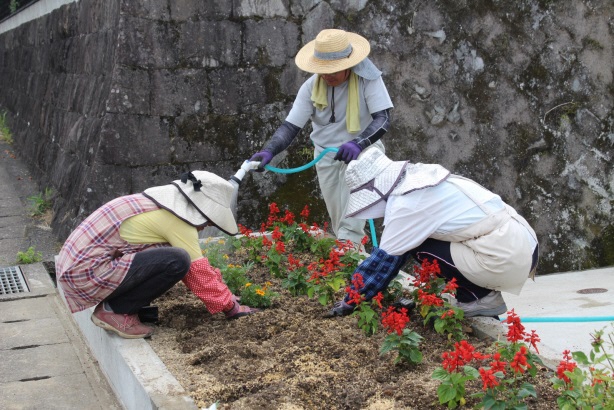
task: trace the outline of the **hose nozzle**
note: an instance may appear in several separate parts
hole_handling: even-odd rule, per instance
[[[259,161],[253,161],[245,160],[242,165],[240,169],[230,178],[230,180],[235,182],[239,185],[246,174],[246,173],[252,170],[257,169],[260,163]]]

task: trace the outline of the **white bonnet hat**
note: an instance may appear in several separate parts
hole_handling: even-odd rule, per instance
[[[146,189],[143,194],[162,208],[167,210],[191,225],[198,227],[209,221],[218,228],[229,235],[234,235],[238,233],[238,228],[231,209],[231,201],[234,189],[230,182],[208,171],[193,171],[182,174],[179,179],[167,185],[154,187]]]
[[[346,216],[351,217],[369,209],[383,201],[387,200],[390,195],[403,195],[416,190],[438,185],[450,175],[449,171],[440,165],[436,164],[409,163],[409,161],[392,161],[380,149],[372,148],[362,152],[356,160],[350,162],[345,173],[345,180],[350,190],[350,196]],[[382,217],[384,207],[379,207]]]

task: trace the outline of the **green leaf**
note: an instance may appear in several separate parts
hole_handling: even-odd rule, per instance
[[[450,384],[445,383],[447,384],[442,384],[438,387],[437,392],[439,399],[440,404],[444,404],[449,402],[455,399],[456,397],[457,392],[455,388]]]
[[[433,372],[432,375],[432,379],[437,380],[444,381],[449,380],[449,374],[446,370],[441,367],[437,367]]]

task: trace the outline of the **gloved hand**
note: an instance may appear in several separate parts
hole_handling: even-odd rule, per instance
[[[347,165],[351,161],[357,159],[362,149],[358,144],[353,141],[348,141],[340,146],[337,153],[333,159],[338,160],[344,161]]]
[[[340,316],[344,316],[352,314],[356,306],[348,304],[343,299],[342,301],[336,302],[331,310],[324,314],[324,318],[330,318]]]
[[[254,171],[258,172],[262,172],[265,170],[264,167],[266,165],[270,162],[273,157],[273,154],[268,151],[264,150],[254,154],[249,160],[250,161],[260,161],[259,167]]]
[[[254,308],[248,307],[250,306],[240,305],[235,299],[233,306],[230,310],[225,311],[224,313],[227,319],[235,319],[255,313],[260,312],[260,309]]]

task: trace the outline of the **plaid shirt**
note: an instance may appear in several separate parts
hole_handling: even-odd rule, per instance
[[[364,296],[366,301],[370,300],[380,292],[387,288],[390,283],[398,274],[401,267],[406,263],[410,256],[409,252],[398,256],[391,255],[387,253],[379,248],[374,248],[370,256],[360,263],[353,275],[357,274],[361,274],[363,279],[364,287],[358,290]],[[345,300],[347,303],[350,299],[346,294]]]
[[[117,198],[100,207],[89,216],[73,231],[64,244],[59,254],[56,266],[58,274],[58,284],[62,289],[71,312],[81,311],[97,304],[114,291],[123,280],[133,260],[135,253],[152,247],[167,246],[169,244],[130,244],[120,237],[119,230],[121,223],[128,218],[143,213],[159,209],[157,205],[141,194],[135,194]]]

